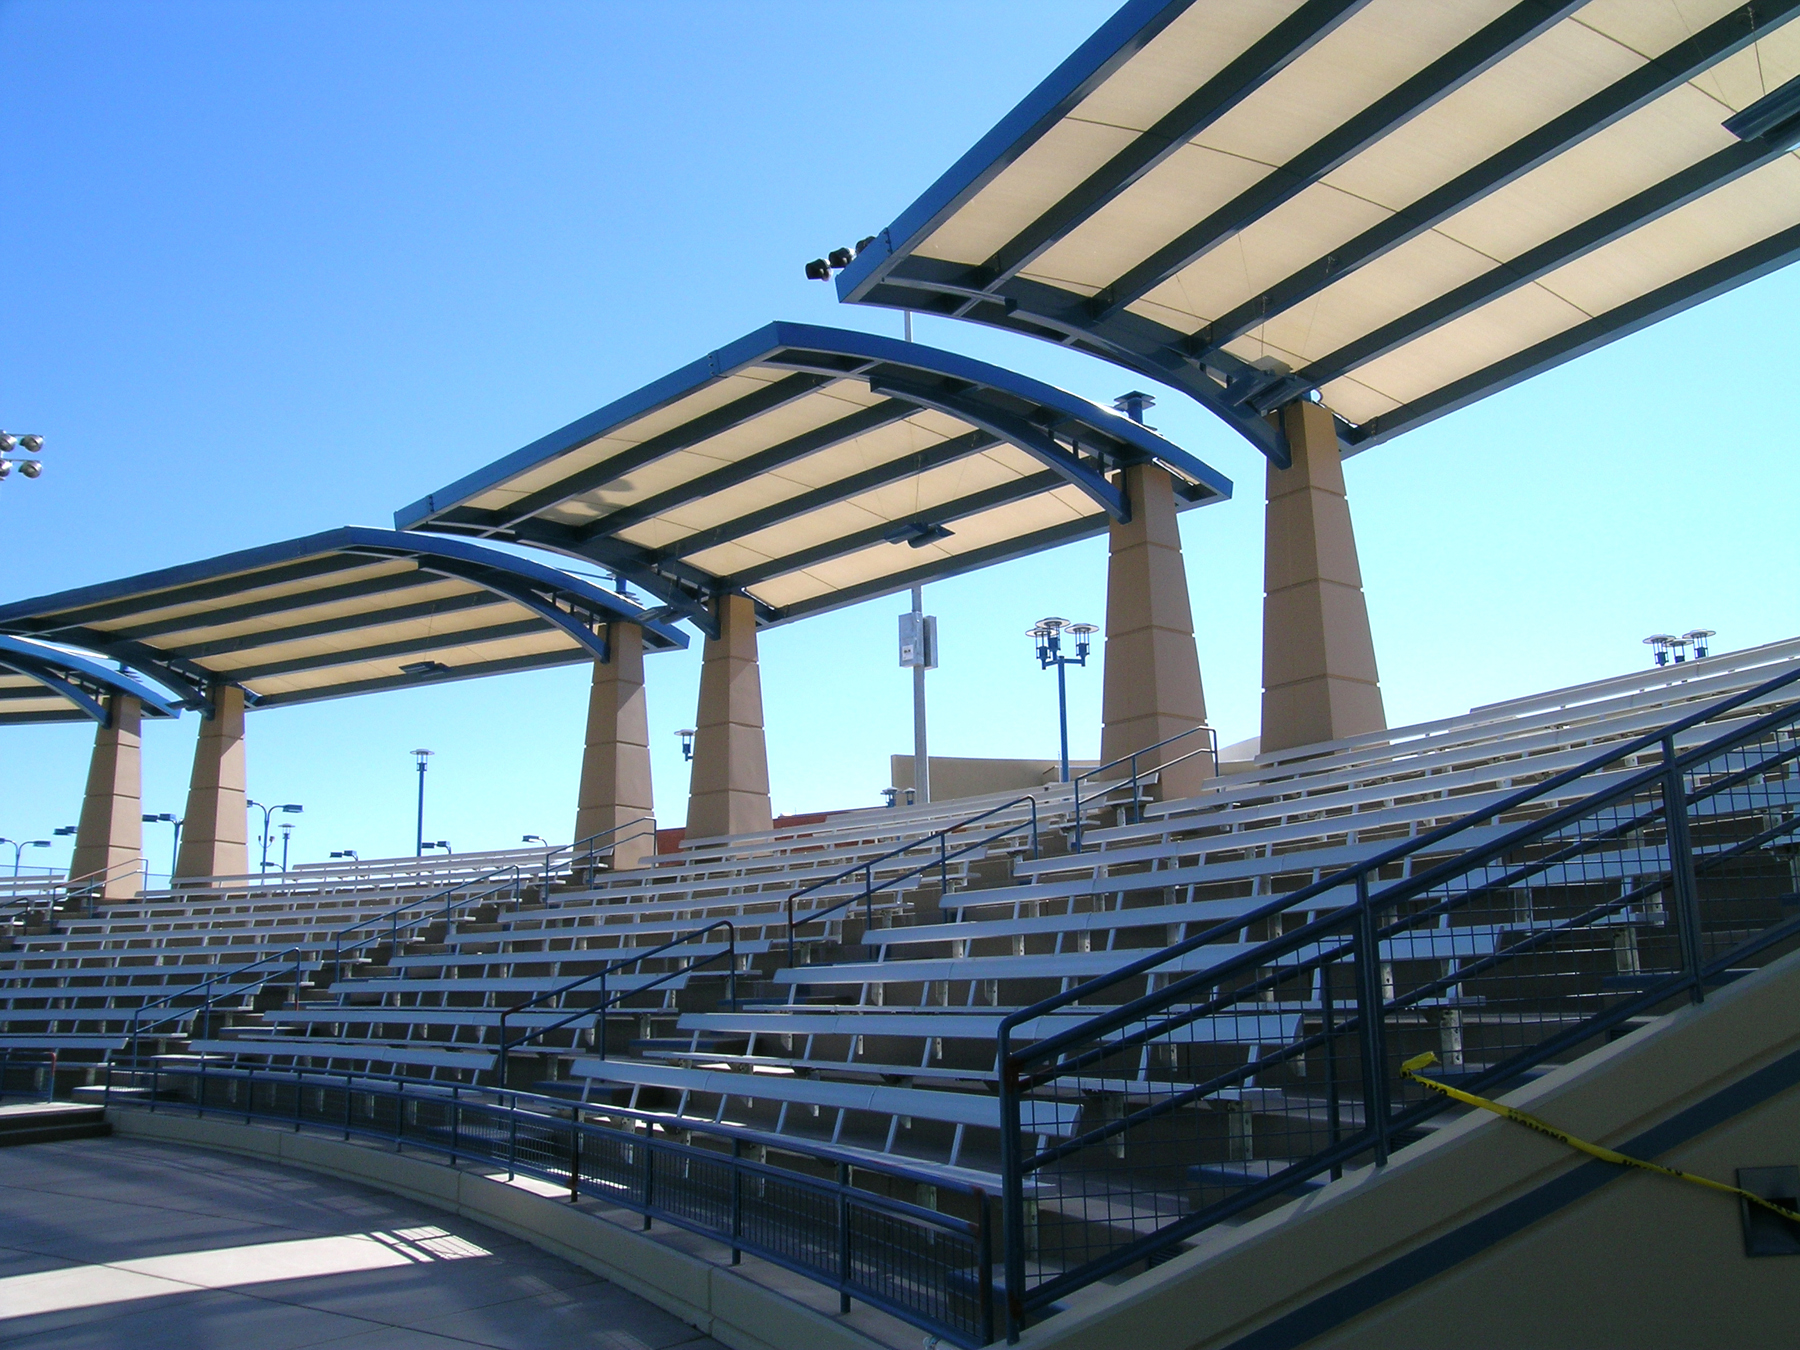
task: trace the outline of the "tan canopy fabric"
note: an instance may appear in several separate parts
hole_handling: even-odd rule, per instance
[[[966,317],[1087,349],[1185,389],[1282,462],[1285,448],[1264,413],[1314,389],[1338,417],[1346,451],[1385,439],[1800,257],[1800,20],[1796,0],[1532,3],[1486,0],[1140,0],[1126,6],[890,227],[867,241],[838,279],[844,299]]]
[[[1127,509],[1112,476],[1124,465],[1156,461],[1172,472],[1182,506],[1200,505],[1230,496],[1230,481],[1131,418],[1008,371],[918,344],[819,327],[776,323],[610,405],[395,514],[400,527],[531,543],[596,561],[656,594],[704,627],[712,597],[742,591],[757,601],[760,622],[773,624],[1101,532]]]

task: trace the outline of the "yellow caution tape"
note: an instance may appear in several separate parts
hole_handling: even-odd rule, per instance
[[[1544,1135],[1603,1162],[1646,1171],[1740,1198],[1794,1222],[1800,1222],[1800,1213],[1738,1187],[1627,1155],[1576,1137],[1530,1114],[1420,1075],[1417,1071],[1437,1062],[1436,1053],[1427,1052],[1404,1062],[1401,1067],[1401,1076],[1460,1102],[1489,1111]]]

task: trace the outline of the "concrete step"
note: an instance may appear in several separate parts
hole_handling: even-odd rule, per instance
[[[101,1106],[84,1103],[60,1102],[39,1102],[0,1106],[0,1147],[83,1138],[104,1137],[112,1132]]]

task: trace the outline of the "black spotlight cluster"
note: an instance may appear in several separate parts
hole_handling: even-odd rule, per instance
[[[833,271],[844,269],[871,244],[875,241],[875,236],[868,236],[858,241],[853,252],[850,248],[839,248],[832,250],[823,258],[816,258],[805,264],[805,275],[808,280],[829,281]]]

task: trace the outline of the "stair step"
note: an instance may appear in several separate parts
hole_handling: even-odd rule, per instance
[[[0,1106],[0,1147],[105,1136],[112,1132],[102,1107],[84,1103],[46,1102]]]

